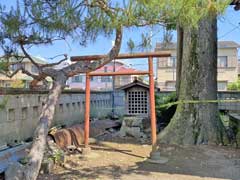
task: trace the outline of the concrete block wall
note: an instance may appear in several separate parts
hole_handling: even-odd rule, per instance
[[[41,110],[44,104],[43,104],[47,96],[47,92],[16,91],[7,94],[0,91],[0,104],[4,98],[7,98],[7,103],[3,109],[0,109],[0,147],[6,143],[10,143],[16,140],[19,141],[25,140],[28,138],[32,137],[33,133],[38,121]],[[52,126],[61,125],[65,125],[69,126],[76,123],[80,123],[84,121],[85,97],[85,93],[77,91],[66,91],[68,92],[63,92],[56,107],[55,115],[53,121]],[[91,117],[104,118],[112,113],[112,102],[113,92],[91,92]],[[115,98],[114,106],[116,115],[121,116],[125,114],[125,95],[123,91],[117,91],[114,96]],[[231,92],[228,91],[224,92],[218,92],[218,99],[240,99],[240,92]],[[219,103],[219,109],[224,110],[236,111],[240,112],[240,103]],[[165,96],[172,92],[158,92],[160,95]]]
[[[240,100],[240,92],[236,91],[225,91],[223,92],[218,92],[218,99],[223,100]],[[240,112],[240,102],[225,102],[217,104],[219,105],[219,109],[221,110],[225,110],[230,111]]]
[[[28,138],[32,137],[33,133],[38,121],[40,113],[48,93],[36,93],[38,92],[30,93],[20,93],[18,94],[10,94],[0,95],[0,102],[2,102],[4,98],[7,98],[7,102],[4,109],[0,109],[0,146],[1,146],[7,143],[10,143],[16,140],[19,141],[25,140]],[[57,105],[53,122],[52,126],[59,125],[67,125],[67,126],[84,121],[85,97],[84,92],[68,92],[62,94]],[[112,101],[112,97],[111,92],[91,92],[91,117],[95,117],[102,118],[107,116],[111,113]]]
[[[125,92],[121,90],[119,90],[115,92],[114,95],[114,104],[115,114],[119,116],[121,116],[126,114],[125,96]]]

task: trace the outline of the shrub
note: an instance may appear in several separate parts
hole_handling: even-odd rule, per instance
[[[230,83],[228,84],[227,89],[228,90],[234,90],[239,91],[240,89],[240,80],[239,78],[236,82]]]
[[[155,98],[156,112],[157,120],[159,127],[160,130],[166,126],[167,126],[174,114],[176,110],[177,105],[175,105],[168,107],[159,107],[162,105],[177,101],[176,93],[174,92],[168,95],[161,94],[163,95],[157,94]]]

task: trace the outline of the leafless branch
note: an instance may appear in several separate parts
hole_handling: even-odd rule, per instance
[[[57,37],[59,38],[48,39],[42,40],[31,42],[31,45],[30,43],[30,39],[28,43],[29,44],[30,44],[28,47],[29,50],[32,46],[46,44],[51,44],[55,41],[61,41],[66,39],[62,37]],[[25,44],[27,44],[28,39],[27,41],[26,39]]]
[[[47,58],[53,60],[54,59],[61,56],[65,56],[64,57],[68,55],[64,54],[60,54],[52,57]]]
[[[42,68],[50,67],[58,65],[67,60],[67,56],[68,55],[64,54],[63,55],[65,58],[55,63],[52,63],[41,65],[41,69]],[[60,55],[56,56],[53,58],[60,56]]]

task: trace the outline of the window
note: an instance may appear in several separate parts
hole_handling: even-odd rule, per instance
[[[221,68],[228,67],[227,56],[219,56],[217,60],[218,62],[218,67],[223,67]]]
[[[104,72],[107,72],[107,67],[104,67]]]
[[[218,82],[217,84],[218,90],[222,91],[227,90],[227,82]]]
[[[176,56],[173,56],[169,58],[168,61],[167,66],[170,67],[176,67]]]
[[[78,76],[74,76],[72,79],[72,82],[75,82],[82,83],[83,77],[80,75],[76,75]]]
[[[5,87],[7,88],[11,87],[11,83],[7,83],[9,82],[5,83]]]
[[[14,64],[10,66],[10,70],[15,71],[18,69],[22,67],[25,68],[25,64],[17,63],[18,64]]]
[[[34,73],[38,73],[39,72],[37,67],[34,65],[32,65],[31,68],[31,72]]]
[[[30,83],[31,82],[27,81],[25,83],[25,88],[29,88],[30,87]]]
[[[101,82],[111,82],[111,77],[109,76],[102,76],[101,78]]]

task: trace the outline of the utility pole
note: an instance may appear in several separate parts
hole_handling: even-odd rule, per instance
[[[115,76],[112,76],[112,118],[115,119]],[[115,72],[115,65],[116,63],[114,58],[113,63],[113,72]],[[114,41],[112,41],[112,48],[114,45]]]

